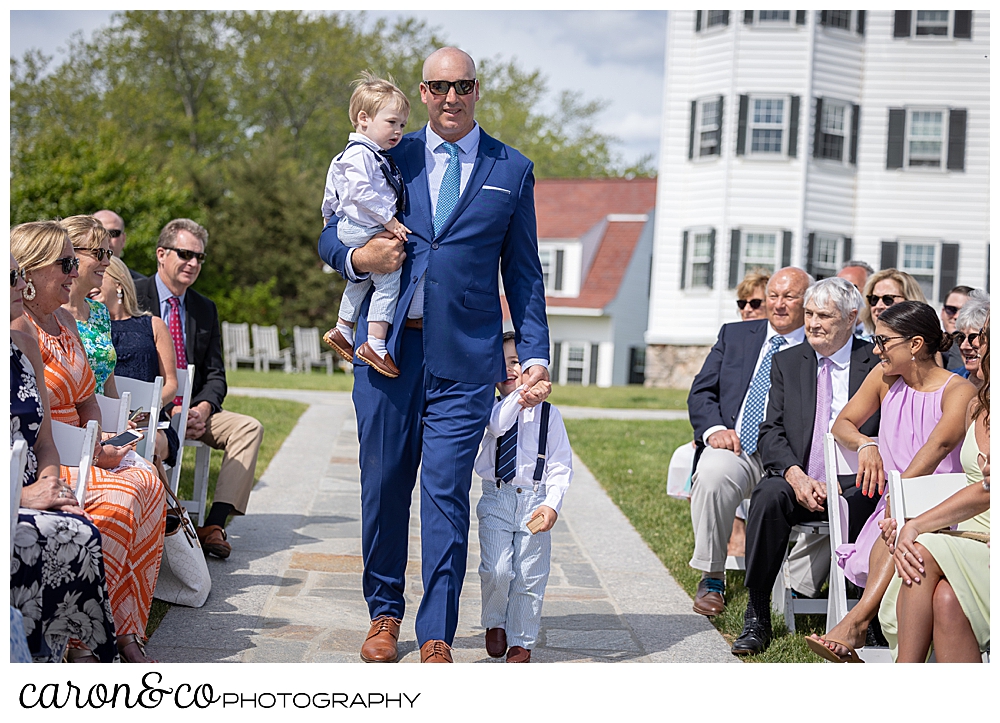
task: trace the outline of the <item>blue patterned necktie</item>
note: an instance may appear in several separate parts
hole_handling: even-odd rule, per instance
[[[461,174],[461,164],[459,158],[459,144],[443,141],[442,145],[449,154],[449,161],[440,185],[433,222],[433,229],[435,238],[444,226],[458,202],[460,194]]]
[[[785,338],[779,335],[771,338],[770,347],[766,352],[759,368],[753,379],[748,392],[739,432],[740,445],[747,455],[753,454],[757,447],[759,427],[764,418],[767,396],[770,384],[770,374],[773,356],[780,347],[786,343]]]
[[[496,467],[496,478],[504,482],[508,482],[515,477],[517,462],[517,430],[518,424],[515,422],[513,426],[499,438],[497,446]]]

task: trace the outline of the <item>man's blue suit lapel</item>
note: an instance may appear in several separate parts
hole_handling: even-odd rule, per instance
[[[767,324],[753,323],[750,329],[749,342],[746,346],[743,355],[742,378],[744,381],[742,388],[745,392],[749,387],[758,358],[766,336]],[[739,322],[742,323],[752,323],[750,322]]]
[[[415,142],[408,144],[403,161],[402,170],[412,208],[410,214],[424,220],[426,224],[428,241],[432,237],[433,213],[430,203],[428,173],[425,162],[426,134],[426,127],[415,133]]]

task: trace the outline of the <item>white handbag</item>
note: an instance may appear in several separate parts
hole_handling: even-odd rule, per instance
[[[162,559],[154,594],[155,598],[171,603],[192,607],[201,607],[206,601],[211,589],[211,579],[205,557],[192,522],[186,511],[168,485],[164,486],[173,506],[168,506],[168,516],[176,516],[179,520],[179,525],[165,536]]]

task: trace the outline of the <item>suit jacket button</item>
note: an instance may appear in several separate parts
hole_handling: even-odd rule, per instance
[[[418,279],[418,277],[417,276],[413,276],[412,279],[412,283],[417,283]]]
[[[439,248],[439,243],[437,242],[433,242],[431,246],[431,248],[435,250]]]

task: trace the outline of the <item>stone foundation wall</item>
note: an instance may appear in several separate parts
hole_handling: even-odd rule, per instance
[[[648,345],[646,349],[645,364],[645,379],[644,386],[686,389],[690,387],[694,378],[700,370],[711,348],[710,345],[685,346],[667,345]]]

